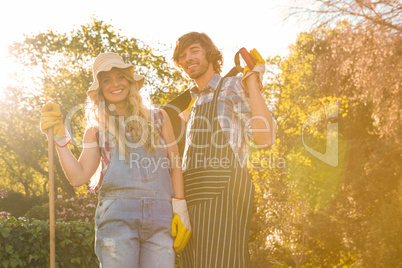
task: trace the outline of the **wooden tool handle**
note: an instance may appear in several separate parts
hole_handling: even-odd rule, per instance
[[[48,150],[49,172],[49,213],[50,229],[49,227],[50,233],[50,268],[55,268],[55,203],[54,174],[54,146],[53,131],[53,127],[48,130]]]
[[[255,63],[252,57],[246,49],[246,47],[245,49],[244,47],[240,49],[240,54],[245,62],[246,62],[247,65],[250,69],[251,70],[255,67]]]

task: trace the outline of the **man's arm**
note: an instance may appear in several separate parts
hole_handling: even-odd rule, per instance
[[[250,100],[251,112],[251,126],[254,144],[265,147],[269,147],[274,144],[275,138],[276,123],[273,119],[269,110],[261,93],[258,74],[253,74],[246,78],[245,82],[248,90]]]

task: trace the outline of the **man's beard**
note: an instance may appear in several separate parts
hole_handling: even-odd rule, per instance
[[[209,64],[209,62],[210,61],[206,60],[206,64],[205,65],[201,65],[200,63],[200,70],[197,72],[192,74],[188,74],[189,77],[194,80],[195,79],[197,79],[202,76],[207,72]]]

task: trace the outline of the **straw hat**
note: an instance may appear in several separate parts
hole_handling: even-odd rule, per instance
[[[133,78],[136,82],[139,90],[143,87],[145,77],[141,75],[134,74],[134,66],[125,63],[120,55],[116,53],[110,52],[105,52],[107,53],[102,53],[98,55],[95,59],[93,66],[93,82],[87,93],[88,96],[90,92],[97,90],[99,87],[98,74],[101,72],[105,72],[109,71],[114,67],[123,69],[128,68],[133,75]]]

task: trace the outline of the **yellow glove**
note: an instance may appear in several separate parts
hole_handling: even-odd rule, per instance
[[[243,77],[241,81],[241,84],[243,88],[246,92],[248,92],[245,81],[248,77],[256,73],[259,75],[259,79],[260,91],[263,87],[262,82],[262,76],[265,72],[265,61],[257,50],[254,48],[249,52],[255,63],[255,67],[252,70],[247,66],[246,65],[243,71]]]
[[[182,251],[186,245],[191,235],[191,226],[188,213],[186,202],[184,199],[180,199],[172,198],[173,216],[171,227],[171,233],[173,237],[176,237],[174,243],[174,247],[176,254]]]
[[[71,139],[63,124],[63,118],[59,106],[54,103],[50,102],[45,104],[41,111],[41,116],[40,127],[42,132],[46,134],[49,128],[53,127],[54,140],[57,145],[61,147],[65,146],[69,143]]]

